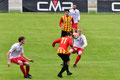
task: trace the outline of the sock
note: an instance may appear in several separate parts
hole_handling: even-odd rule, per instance
[[[30,66],[26,66],[26,73],[29,74]]]
[[[76,59],[75,63],[76,65],[81,58],[81,55],[78,55]]]
[[[20,65],[20,68],[22,72],[24,74],[24,78],[27,74],[26,73],[23,65]]]
[[[67,54],[70,56],[70,53]]]

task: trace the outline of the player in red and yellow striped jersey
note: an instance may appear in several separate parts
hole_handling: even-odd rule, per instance
[[[52,45],[54,48],[56,43],[60,43],[58,49],[58,51],[57,52],[59,57],[63,60],[64,64],[61,70],[58,75],[58,77],[62,78],[62,73],[66,70],[67,71],[67,75],[71,75],[73,74],[69,71],[69,67],[70,61],[69,63],[70,58],[69,60],[68,50],[67,50],[69,46],[70,45],[74,50],[72,42],[72,33],[68,33],[68,36],[63,37],[54,41]]]
[[[69,10],[66,10],[65,13],[67,15],[62,16],[59,24],[62,30],[61,38],[62,37],[63,37],[67,35],[67,33],[71,31],[72,33],[72,24],[74,24],[74,22],[73,17],[69,15]],[[63,24],[63,25],[62,26],[62,24]]]

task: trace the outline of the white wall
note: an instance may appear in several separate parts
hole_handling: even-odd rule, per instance
[[[89,8],[96,8],[97,6],[97,0],[88,0],[88,4]]]
[[[21,10],[22,8],[22,0],[9,0],[9,9],[12,10]]]

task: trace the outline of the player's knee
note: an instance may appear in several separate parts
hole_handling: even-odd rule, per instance
[[[70,65],[70,61],[69,62],[68,60],[67,65]]]
[[[29,66],[29,63],[27,62],[24,64],[27,66]]]
[[[78,51],[78,55],[81,55],[82,54],[81,50],[79,53]]]
[[[19,66],[20,65],[23,65],[23,62],[22,61],[18,61]]]
[[[71,54],[73,51],[71,48],[69,52]]]

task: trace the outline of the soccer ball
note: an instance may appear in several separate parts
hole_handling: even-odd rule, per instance
[[[76,39],[80,36],[79,35],[78,33],[73,33],[74,38]]]

